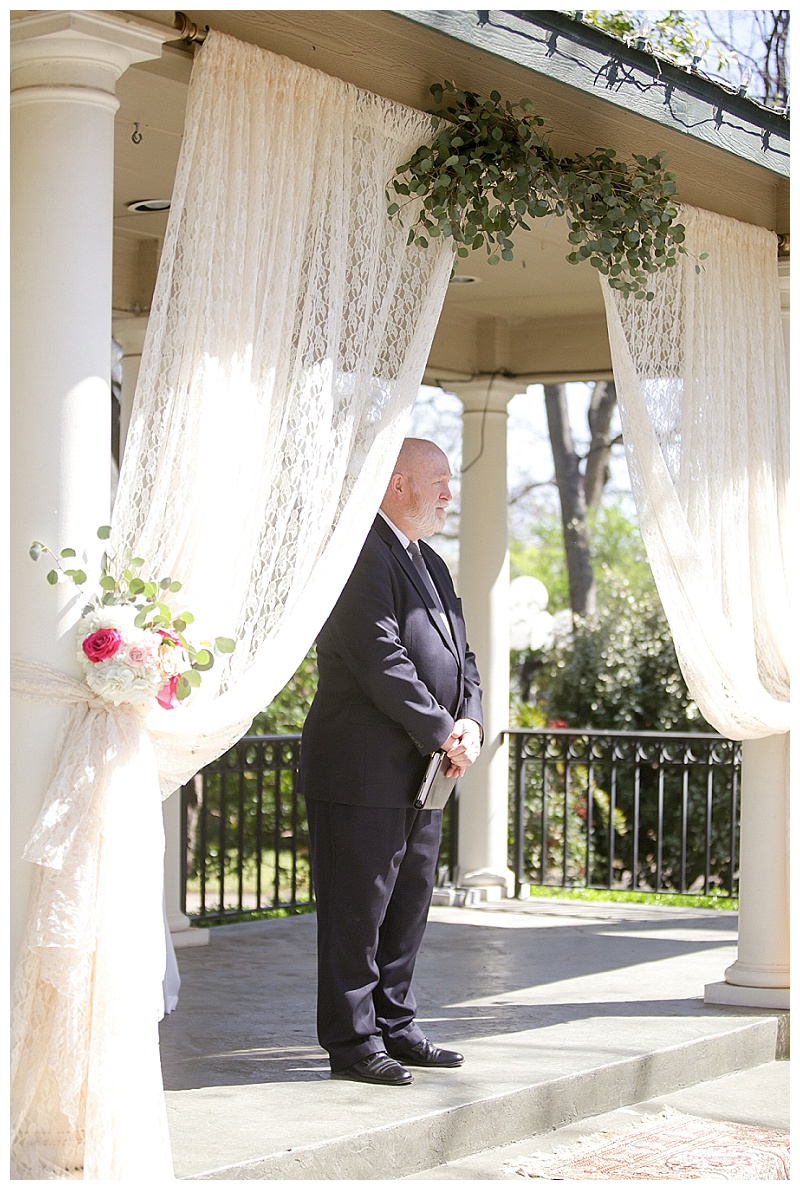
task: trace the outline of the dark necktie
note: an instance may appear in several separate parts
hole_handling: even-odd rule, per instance
[[[440,597],[423,558],[418,543],[411,541],[407,548],[412,561],[432,596],[443,623],[448,633],[452,638],[452,632]]]

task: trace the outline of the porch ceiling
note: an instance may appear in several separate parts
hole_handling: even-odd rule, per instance
[[[754,163],[512,61],[399,14],[380,10],[308,10],[190,10],[190,20],[280,53],[374,92],[421,109],[430,105],[429,84],[447,77],[481,93],[496,89],[511,99],[531,95],[552,133],[553,144],[563,152],[609,144],[621,153],[666,151],[678,179],[681,200],[784,233],[788,232],[788,181]],[[515,236],[515,260],[491,268],[480,252],[463,262],[458,272],[478,278],[473,284],[451,284],[425,375],[428,383],[501,370],[526,381],[609,377],[610,361],[601,293],[595,269],[568,265],[565,221],[554,219]],[[130,68],[117,83],[120,106],[116,120],[114,304],[116,320],[148,308],[167,216],[129,213],[125,205],[137,199],[170,197],[178,157],[192,57],[184,48],[166,45],[161,60]],[[174,10],[127,10],[130,16],[173,27]],[[142,137],[138,145],[131,139],[137,125]]]

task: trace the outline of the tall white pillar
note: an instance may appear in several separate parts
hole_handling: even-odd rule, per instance
[[[122,374],[120,400],[120,465],[124,452],[124,448],[130,422],[134,396],[139,373],[145,336],[148,323],[148,317],[132,317],[116,318],[113,322],[113,335],[122,350],[121,370]]]
[[[743,742],[738,945],[737,960],[725,971],[725,981],[707,985],[704,999],[709,1003],[778,1009],[790,1008],[790,935],[789,912],[790,886],[789,839],[790,737],[788,733]],[[789,260],[778,262],[782,325],[788,376],[790,339],[789,294]]]
[[[191,928],[190,920],[181,909],[182,886],[181,879],[181,851],[182,839],[181,796],[180,791],[176,791],[163,802],[163,813],[165,837],[164,878],[164,901],[166,922],[175,949],[209,944],[211,932],[209,928]]]
[[[127,17],[88,12],[40,11],[12,20],[11,35],[11,468],[11,654],[44,662],[63,672],[79,676],[72,631],[84,599],[70,585],[48,586],[45,561],[34,565],[27,553],[32,540],[41,540],[56,551],[68,545],[85,554],[89,572],[95,571],[102,548],[95,531],[109,519],[111,299],[115,83],[129,64],[159,57],[167,31],[141,25]],[[64,709],[11,700],[11,938],[14,957],[18,951],[28,903],[31,867],[19,858],[41,804]]]
[[[745,741],[743,746],[738,948],[736,961],[726,969],[724,981],[706,985],[704,1000],[709,1003],[778,1009],[790,1008],[789,929],[789,830],[788,799],[789,777],[789,738],[789,734]]]
[[[485,742],[478,762],[468,770],[462,782],[459,808],[458,881],[461,886],[482,888],[488,900],[499,898],[513,891],[513,875],[508,867],[508,746],[502,735],[509,725],[509,572],[507,514],[507,403],[517,390],[507,380],[489,378],[453,387],[463,406],[463,429],[459,582],[470,646],[475,654],[482,680]]]

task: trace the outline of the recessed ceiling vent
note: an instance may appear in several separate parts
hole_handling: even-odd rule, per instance
[[[171,199],[145,199],[126,203],[126,209],[133,213],[143,213],[162,212],[170,209]]]

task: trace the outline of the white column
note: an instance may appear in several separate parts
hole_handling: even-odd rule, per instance
[[[506,380],[488,379],[452,387],[464,405],[463,420],[459,584],[470,646],[475,654],[482,681],[485,738],[481,756],[462,781],[459,810],[458,884],[482,889],[487,899],[496,899],[513,892],[513,875],[508,867],[508,744],[500,735],[509,725],[509,627],[508,612],[509,572],[507,518],[507,403],[516,391]]]
[[[44,561],[34,565],[27,553],[32,540],[39,539],[54,549],[73,546],[95,571],[101,550],[95,530],[109,520],[110,375],[114,115],[118,105],[114,92],[116,80],[131,63],[158,57],[167,32],[141,27],[129,18],[97,13],[44,11],[12,20],[11,35],[11,417],[11,653],[43,662],[79,677],[72,632],[83,600],[70,586],[49,587]],[[17,954],[26,915],[31,872],[20,856],[41,802],[64,709],[11,701],[11,953]]]
[[[748,741],[743,746],[739,905],[738,958],[725,972],[725,981],[706,985],[704,1000],[709,1003],[780,1009],[790,1008],[789,945],[789,827],[788,804],[789,770],[789,734]]]
[[[165,834],[164,891],[166,920],[175,949],[209,944],[211,932],[209,928],[192,928],[189,919],[181,910],[181,830],[181,791],[175,791],[163,804],[163,814]]]
[[[135,391],[139,373],[145,336],[149,319],[145,317],[120,317],[113,320],[113,335],[123,352],[121,361],[122,375],[120,401],[120,464],[122,459],[130,421]]]
[[[747,741],[743,745],[738,948],[737,960],[725,970],[725,981],[706,985],[704,1000],[709,1003],[778,1009],[790,1009],[790,937],[789,914],[790,882],[789,845],[789,802],[790,736],[786,734]],[[789,307],[789,260],[778,264],[782,323],[788,376],[790,328]]]

